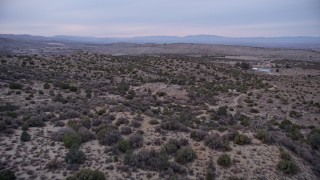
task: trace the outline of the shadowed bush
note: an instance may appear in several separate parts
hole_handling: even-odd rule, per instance
[[[73,146],[66,155],[65,158],[66,163],[69,164],[81,164],[85,162],[86,158],[86,156],[83,151],[79,150],[79,147],[75,146]]]
[[[201,141],[209,134],[205,131],[201,130],[195,130],[190,133],[190,138],[197,141]]]
[[[175,156],[175,161],[179,163],[184,164],[192,162],[196,157],[196,154],[194,150],[190,147],[182,147],[182,148],[178,150]]]
[[[20,140],[24,142],[26,142],[31,140],[31,136],[27,131],[23,131],[20,137]]]
[[[82,142],[81,136],[78,133],[70,131],[71,132],[67,132],[63,137],[63,142],[65,146],[65,147],[70,148],[74,146],[79,146]]]
[[[117,142],[121,137],[121,136],[117,130],[111,129],[103,129],[99,131],[97,136],[100,144],[105,145],[110,145],[108,146],[116,144]]]
[[[146,151],[148,150],[142,150],[136,154],[130,153],[132,152],[126,153],[126,154],[124,158],[124,163],[125,165],[129,165],[133,167],[140,168],[144,170],[163,171],[168,169],[170,164],[168,155],[166,153],[158,152],[154,150]]]
[[[218,165],[222,166],[223,167],[227,168],[231,166],[231,159],[229,155],[227,154],[223,154],[219,156],[217,160]]]
[[[101,172],[97,170],[85,169],[83,169],[77,172],[73,175],[66,178],[66,180],[105,180],[105,175]]]

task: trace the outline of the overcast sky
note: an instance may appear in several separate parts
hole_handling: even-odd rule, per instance
[[[141,36],[160,35],[170,35],[179,36],[203,34],[208,34],[235,37],[272,36],[320,36],[320,0],[0,0],[0,33],[13,34],[22,34],[43,35],[47,36],[54,35],[74,35],[104,37]]]

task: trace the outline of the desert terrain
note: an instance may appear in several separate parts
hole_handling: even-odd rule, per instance
[[[56,43],[43,45],[23,44],[8,46],[13,42],[9,41],[1,45],[0,65],[0,178],[13,177],[20,179],[76,179],[87,172],[94,179],[280,179],[318,179],[320,174],[320,52],[312,50],[195,44],[113,44],[109,45]]]

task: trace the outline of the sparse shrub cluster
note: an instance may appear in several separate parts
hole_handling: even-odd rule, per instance
[[[73,175],[66,178],[68,180],[105,180],[105,175],[101,172],[97,170],[85,169],[83,169],[77,172]]]
[[[226,136],[221,137],[217,134],[211,134],[207,136],[204,141],[204,144],[210,148],[216,150],[228,151],[232,148],[229,147],[229,142],[228,138],[224,137]]]
[[[288,153],[281,149],[280,154],[280,160],[277,165],[278,170],[279,170],[286,174],[290,175],[294,175],[298,173],[299,171],[299,167],[293,162],[292,158]]]
[[[191,131],[190,136],[191,139],[198,141],[202,141],[208,134],[206,131],[202,130],[193,130],[195,131]]]
[[[108,146],[116,144],[117,142],[121,137],[120,133],[116,130],[114,129],[108,128],[106,129],[102,129],[98,132],[97,136],[100,144],[105,145],[110,145]]]
[[[273,142],[273,138],[272,137],[269,133],[268,131],[264,130],[258,130],[256,134],[255,135],[256,138],[260,140],[264,143],[269,144]]]
[[[162,152],[158,152],[154,150],[146,151],[148,150],[143,150],[135,154],[130,152],[125,154],[124,160],[124,164],[129,165],[133,167],[140,168],[144,170],[163,171],[168,169],[170,165],[169,158],[169,157],[166,153]]]

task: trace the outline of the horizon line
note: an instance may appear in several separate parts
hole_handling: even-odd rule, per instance
[[[0,35],[18,35],[16,36],[23,35],[34,36],[47,37],[49,38],[57,36],[62,36],[77,37],[96,38],[130,38],[149,37],[177,37],[182,38],[192,36],[212,36],[228,38],[320,38],[320,36],[308,36],[304,35],[288,36],[235,36],[225,36],[213,34],[193,34],[181,36],[177,35],[150,35],[142,36],[144,35],[130,36],[104,36],[104,37],[85,35],[69,35],[63,34],[49,35],[45,35],[27,34],[23,33],[23,34],[0,33]]]

